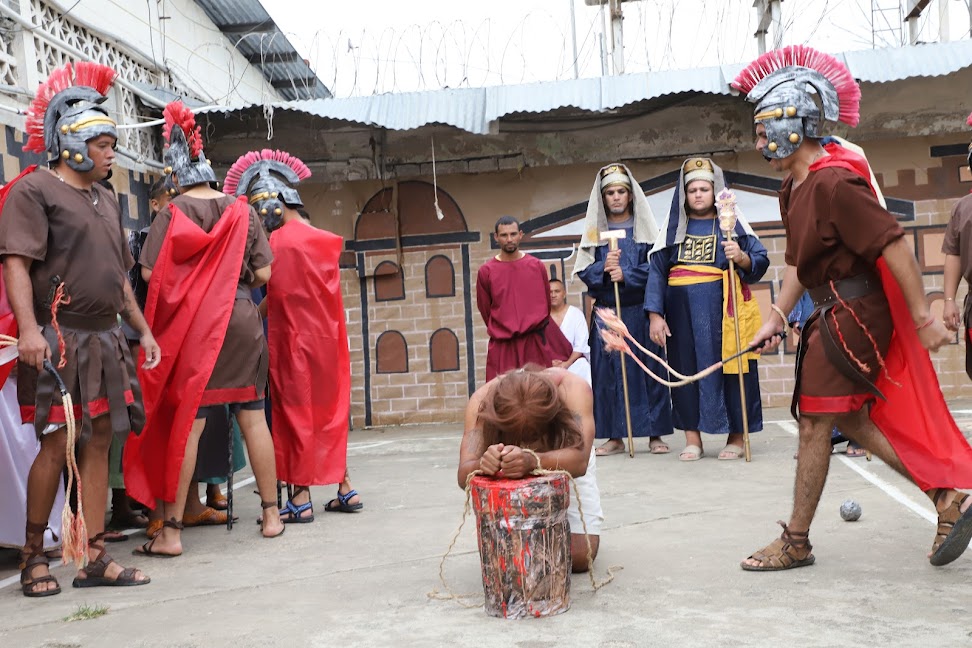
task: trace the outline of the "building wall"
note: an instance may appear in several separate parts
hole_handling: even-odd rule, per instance
[[[555,275],[568,277],[572,266],[570,242],[545,243],[534,235],[541,230],[582,218],[599,163],[437,176],[440,203],[450,201],[460,210],[468,230],[467,241],[435,244],[435,236],[402,236],[402,249],[368,249],[355,228],[361,213],[383,186],[373,181],[308,184],[301,190],[316,225],[344,235],[348,250],[343,260],[343,285],[352,351],[353,426],[459,421],[470,391],[484,382],[487,335],[475,304],[475,273],[496,252],[489,238],[496,218],[506,213],[520,218],[527,233],[523,248],[542,257]],[[941,313],[942,268],[941,239],[953,205],[972,189],[972,180],[963,154],[968,140],[962,135],[875,140],[864,145],[887,197],[893,200],[899,218],[915,248],[934,313]],[[772,197],[780,180],[756,153],[747,153],[716,156],[716,162],[739,181],[735,189]],[[782,278],[785,240],[775,205],[770,201],[772,222],[758,224],[757,231],[770,253],[771,269],[754,290],[765,317]],[[778,353],[759,362],[764,406],[788,406],[792,383],[794,345],[790,342]],[[946,397],[955,397],[967,390],[962,344],[957,341],[933,358]],[[424,269],[429,258],[445,254],[453,263],[457,296],[451,299],[427,299]],[[459,371],[433,372],[430,366],[429,337],[443,327],[455,332],[458,343]],[[378,373],[376,348],[382,333],[400,332],[408,345],[408,366],[399,373]],[[375,302],[375,268],[389,261],[402,267],[405,298],[395,301]],[[671,188],[678,162],[630,163],[649,194]],[[569,302],[584,307],[582,282],[568,282]],[[466,336],[463,318],[471,311],[471,336]],[[415,181],[431,184],[433,178],[419,176]],[[463,254],[468,255],[468,270],[463,269]],[[411,226],[403,220],[399,225],[404,230]],[[957,299],[964,297],[964,284]]]

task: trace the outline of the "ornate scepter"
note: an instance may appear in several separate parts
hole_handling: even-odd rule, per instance
[[[731,190],[724,188],[717,196],[719,226],[725,240],[730,241],[735,239],[735,227],[737,220],[737,213],[736,196]],[[751,461],[747,403],[743,369],[743,355],[738,355],[737,364],[743,427],[744,453],[746,463]],[[735,272],[735,263],[729,258],[728,282],[729,305],[733,315],[733,321],[736,347],[737,351],[741,349],[741,345],[739,325],[739,311],[736,299],[736,282],[738,278]]]

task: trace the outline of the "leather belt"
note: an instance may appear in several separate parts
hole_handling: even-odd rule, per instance
[[[876,274],[868,272],[834,282],[834,289],[829,283],[808,290],[815,309],[819,309],[837,302],[837,295],[843,300],[849,300],[859,298],[883,289],[881,282]]]
[[[57,315],[58,325],[72,329],[90,331],[106,331],[118,326],[118,320],[116,315],[91,315],[59,310]],[[35,310],[35,317],[39,325],[51,324],[52,316],[50,310]]]

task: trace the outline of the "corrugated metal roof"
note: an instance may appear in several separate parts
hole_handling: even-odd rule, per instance
[[[281,31],[258,0],[195,0],[214,24],[249,62],[258,68],[270,84],[287,100],[310,100],[332,97],[331,93]]]
[[[540,114],[563,108],[573,108],[594,113],[608,112],[634,103],[674,94],[733,94],[730,84],[745,64],[732,64],[721,66],[631,74],[618,76],[477,88],[459,89],[285,102],[274,104],[274,108],[305,112],[319,117],[375,126],[395,130],[408,130],[435,123],[446,124],[475,134],[487,134],[500,118],[519,113]],[[882,83],[913,77],[946,75],[972,65],[972,39],[952,42],[850,52],[838,55],[847,65],[853,75],[861,82]],[[219,107],[207,112],[227,112],[240,109]]]

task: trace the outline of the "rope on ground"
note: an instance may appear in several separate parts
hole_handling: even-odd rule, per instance
[[[471,497],[471,482],[474,477],[486,474],[481,470],[473,470],[467,477],[465,488],[465,501],[461,520],[453,535],[448,547],[440,560],[438,573],[440,581],[446,593],[441,593],[436,587],[426,594],[428,598],[436,600],[454,600],[465,608],[483,607],[484,603],[472,604],[466,603],[463,599],[478,597],[476,593],[457,594],[451,589],[445,578],[444,571],[445,562],[454,547],[464,525],[470,509]],[[597,581],[594,574],[594,561],[593,550],[590,540],[576,481],[568,471],[560,469],[554,470],[542,469],[539,457],[532,449],[522,448],[523,451],[533,456],[536,462],[537,467],[528,474],[536,476],[545,475],[566,475],[572,486],[578,506],[578,514],[581,520],[583,532],[587,547],[588,574],[593,592],[597,591],[614,580],[616,572],[622,570],[623,566],[618,565],[610,566],[607,570],[607,577],[602,581]]]

